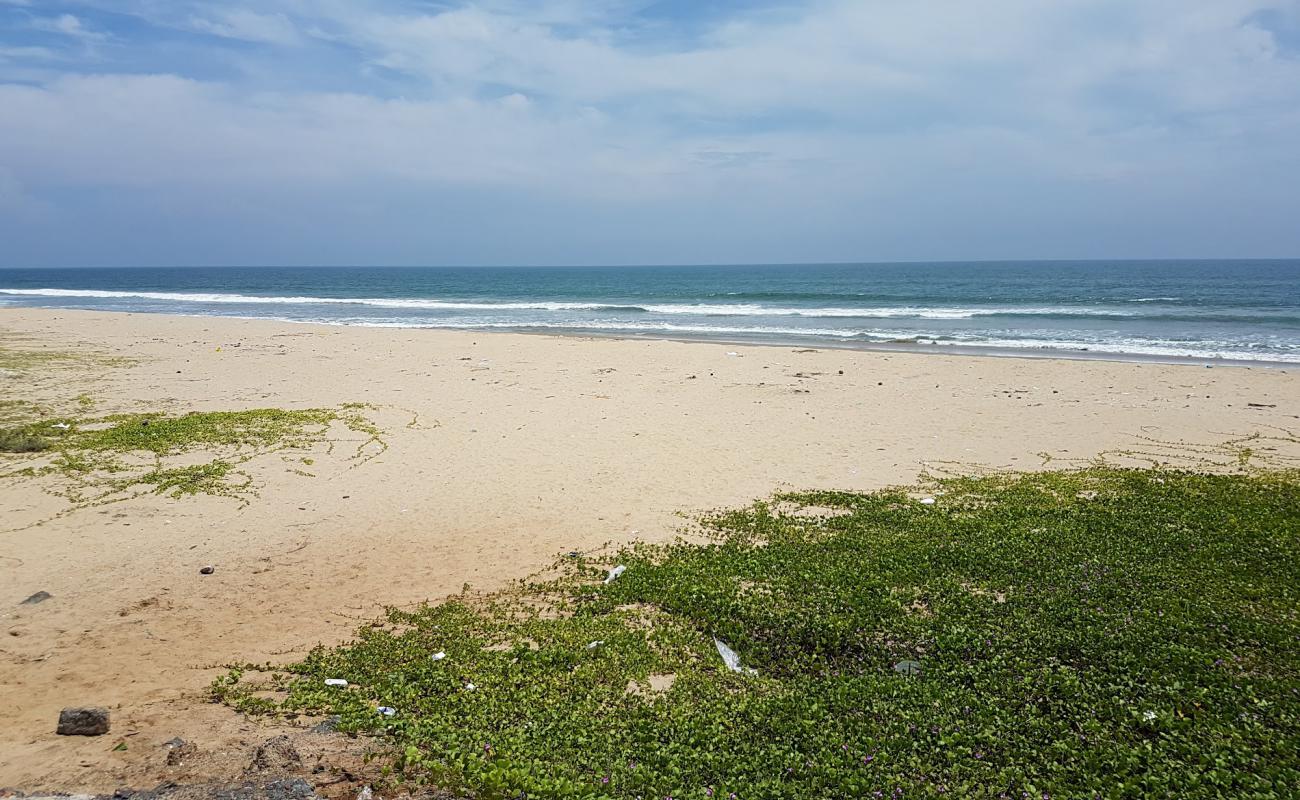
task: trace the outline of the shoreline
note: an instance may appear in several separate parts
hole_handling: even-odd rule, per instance
[[[207,691],[221,664],[287,662],[317,645],[343,642],[388,606],[404,607],[457,594],[466,584],[486,592],[547,567],[558,554],[638,541],[668,542],[710,509],[739,508],[784,489],[863,491],[912,484],[925,472],[1043,469],[1089,463],[1099,456],[1159,459],[1193,468],[1204,455],[1194,447],[1246,436],[1260,458],[1297,455],[1278,430],[1300,430],[1300,371],[1280,369],[1215,370],[1187,364],[977,356],[641,339],[368,328],[221,317],[11,308],[0,310],[0,354],[36,354],[0,363],[0,398],[11,408],[31,403],[42,418],[98,420],[117,414],[366,407],[386,445],[365,462],[351,457],[366,439],[341,428],[307,451],[270,453],[239,465],[251,483],[247,504],[226,496],[139,493],[110,504],[73,509],[43,477],[0,479],[0,587],[0,705],[10,710],[0,731],[0,786],[91,791],[220,777],[230,763],[213,761],[276,732],[211,703]],[[59,708],[86,705],[113,709],[113,740],[54,736]],[[174,736],[195,742],[203,756],[182,771],[164,763],[164,747]],[[22,602],[41,591],[51,597],[33,606]]]
[[[802,348],[889,353],[1020,359],[1078,361],[1272,369],[1300,368],[1300,360],[1254,359],[1214,356],[1167,354],[1049,346],[1021,347],[937,341],[854,341],[813,336],[738,336],[701,334],[697,336],[654,332],[636,333],[575,328],[525,326],[461,327],[443,325],[354,323],[225,314],[199,314],[179,312],[147,312],[69,308],[49,306],[0,306],[0,312],[29,310],[137,316],[180,317],[192,319],[228,319],[343,328],[458,332],[476,334],[510,334],[560,338],[597,339],[617,341],[668,341],[686,344],[708,344],[784,348]]]

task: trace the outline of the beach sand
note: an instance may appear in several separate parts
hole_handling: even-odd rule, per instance
[[[1146,440],[1206,443],[1300,427],[1300,367],[1253,368],[994,358],[418,330],[329,327],[252,320],[0,309],[0,347],[127,356],[134,365],[77,364],[0,375],[0,399],[63,403],[86,393],[95,413],[371,405],[389,448],[366,462],[354,458],[357,435],[339,431],[333,452],[317,447],[310,466],[280,453],[247,464],[259,492],[246,507],[231,498],[148,496],[73,512],[39,480],[0,479],[0,786],[84,791],[215,777],[276,729],[208,702],[206,687],[228,662],[288,662],[318,643],[338,643],[387,606],[436,601],[468,585],[487,591],[544,568],[561,552],[673,537],[696,511],[739,505],[787,488],[869,489],[914,482],[923,471],[1059,466],[1110,451],[1135,449],[1173,457],[1188,452]],[[60,707],[99,704],[113,709],[113,731],[99,739],[53,735]],[[163,743],[179,735],[207,754],[182,767],[166,766]],[[1296,457],[1293,444],[1263,440],[1254,446],[1264,458]],[[40,590],[53,597],[34,606],[19,603]]]

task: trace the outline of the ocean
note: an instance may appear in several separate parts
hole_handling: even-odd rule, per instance
[[[244,317],[357,326],[470,329],[829,346],[1102,357],[1110,355],[1300,363],[1300,260],[1272,261],[923,263],[666,267],[301,268],[164,268],[0,269],[0,308],[31,306],[109,311]]]

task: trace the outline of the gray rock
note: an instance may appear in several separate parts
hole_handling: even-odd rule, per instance
[[[894,671],[900,674],[909,675],[917,675],[921,673],[922,669],[920,662],[912,660],[906,660],[896,663],[893,667]]]
[[[43,602],[47,600],[52,599],[52,595],[45,591],[39,591],[21,602],[21,605],[35,605]]]
[[[248,772],[263,772],[270,771],[283,773],[297,770],[302,768],[302,758],[287,736],[281,735],[268,740],[256,749],[248,768]]]
[[[64,708],[60,713],[57,731],[58,735],[98,736],[108,733],[110,726],[110,719],[109,710],[102,708],[86,707],[84,708]]]
[[[333,715],[324,720],[311,728],[311,731],[315,733],[330,733],[335,732],[342,718],[338,715]]]

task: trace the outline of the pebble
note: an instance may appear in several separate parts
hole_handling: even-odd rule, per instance
[[[200,574],[205,575],[209,575],[214,574],[215,570],[215,566],[209,565],[203,567],[199,570]]]
[[[38,591],[22,601],[21,605],[35,605],[50,599],[52,599],[52,595],[45,591]]]
[[[56,731],[58,735],[69,736],[98,736],[108,733],[110,728],[110,715],[108,709],[96,707],[71,707],[62,709],[59,716],[58,726]]]

